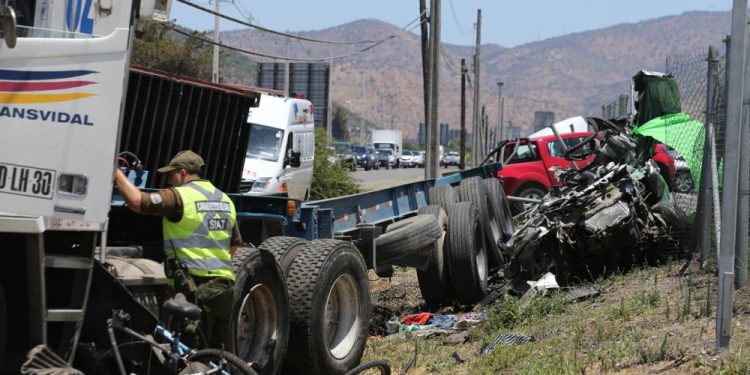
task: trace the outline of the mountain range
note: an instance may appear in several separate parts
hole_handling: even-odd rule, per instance
[[[709,45],[720,45],[730,30],[730,12],[691,12],[561,36],[508,48],[493,44],[482,44],[480,51],[480,105],[486,106],[486,113],[490,124],[498,124],[498,82],[503,81],[502,91],[505,103],[504,118],[528,132],[533,121],[535,111],[554,111],[556,121],[578,115],[600,115],[602,106],[611,103],[620,95],[629,93],[630,77],[641,69],[664,71],[667,57],[689,51],[708,50]],[[382,43],[365,51],[360,51],[373,44],[336,45],[296,40],[251,29],[221,32],[222,43],[242,49],[269,55],[324,59],[333,56],[348,56],[333,60],[331,96],[335,104],[359,115],[379,127],[401,129],[407,139],[415,139],[419,123],[423,121],[422,68],[419,27],[405,30],[391,24],[372,19],[364,19],[320,30],[293,33],[311,39],[349,42],[388,39]],[[466,59],[472,82],[474,47],[443,44],[440,77],[439,119],[456,129],[460,122],[460,60]],[[225,82],[254,84],[256,62],[276,62],[280,60],[243,55],[233,57],[231,66],[223,73]],[[466,90],[467,110],[467,128],[471,130],[471,113],[473,98],[473,81]]]

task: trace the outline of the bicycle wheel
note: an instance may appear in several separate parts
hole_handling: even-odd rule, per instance
[[[240,358],[229,352],[218,349],[204,349],[199,350],[188,358],[188,362],[199,362],[207,365],[211,362],[216,365],[222,365],[225,371],[233,375],[257,375],[256,371]]]
[[[345,373],[345,375],[354,375],[361,374],[368,370],[375,369],[379,370],[380,375],[391,375],[391,370],[389,362],[382,360],[375,360],[370,362],[357,366]],[[366,372],[369,374],[374,372]]]

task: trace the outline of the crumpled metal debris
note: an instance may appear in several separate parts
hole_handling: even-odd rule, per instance
[[[594,163],[581,170],[555,170],[556,176],[563,186],[544,197],[540,203],[525,214],[525,222],[510,240],[507,245],[511,261],[504,271],[506,277],[515,278],[536,279],[548,272],[554,273],[560,286],[579,280],[590,279],[619,270],[627,270],[635,264],[646,261],[654,263],[661,260],[669,240],[669,224],[663,219],[665,211],[669,209],[669,191],[655,164],[651,160],[643,161],[634,150],[635,144],[625,135],[617,133],[607,139],[596,156]]]

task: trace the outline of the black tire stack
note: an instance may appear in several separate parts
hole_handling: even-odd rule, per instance
[[[476,303],[487,293],[490,266],[498,267],[505,263],[504,244],[513,234],[513,223],[509,205],[500,183],[492,178],[483,180],[479,177],[464,179],[456,189],[449,185],[438,185],[430,189],[428,193],[430,205],[420,209],[418,216],[429,215],[440,218],[440,212],[447,214],[447,219],[437,219],[444,233],[434,246],[424,250],[421,254],[432,257],[427,269],[418,273],[420,289],[427,305],[432,306],[456,300],[463,304]]]

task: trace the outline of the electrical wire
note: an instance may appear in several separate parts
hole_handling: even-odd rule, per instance
[[[456,75],[460,74],[456,72],[456,70],[460,70],[451,59],[448,55],[447,50],[446,52],[442,45],[440,47],[441,55],[447,64],[448,67],[452,74]]]
[[[254,19],[251,12],[246,8],[242,4],[239,0],[232,0],[232,3],[237,10],[244,18],[248,20],[248,23],[252,23]]]
[[[209,44],[215,45],[235,51],[255,56],[264,57],[279,60],[306,62],[319,62],[330,61],[355,56],[365,52],[378,46],[389,40],[394,39],[401,35],[397,34],[390,35],[380,40],[369,46],[351,53],[336,56],[320,58],[299,58],[289,57],[267,54],[255,51],[247,50],[223,44],[219,42],[215,42],[197,34],[200,33],[194,30],[192,34],[179,29],[171,24],[161,24],[166,28],[184,36],[191,37]],[[419,23],[411,27],[412,29],[420,24]],[[402,30],[403,32],[410,31],[411,29],[406,30]],[[177,0],[181,2],[185,0]]]
[[[309,38],[282,32],[277,31],[243,21],[214,11],[208,8],[199,5],[187,0],[176,0],[179,2],[202,11],[248,27],[274,34],[310,42],[330,44],[341,45],[350,45],[374,43],[382,43],[383,40],[388,38],[392,39],[398,35],[394,34],[380,40],[370,40],[351,42],[347,42],[323,40]],[[417,18],[405,26],[405,28],[416,22],[420,21],[421,17],[426,12],[422,12]]]
[[[453,0],[450,0],[449,3],[453,17],[455,23],[459,31],[462,36],[466,36],[465,30],[464,30],[459,21],[454,7]]]

